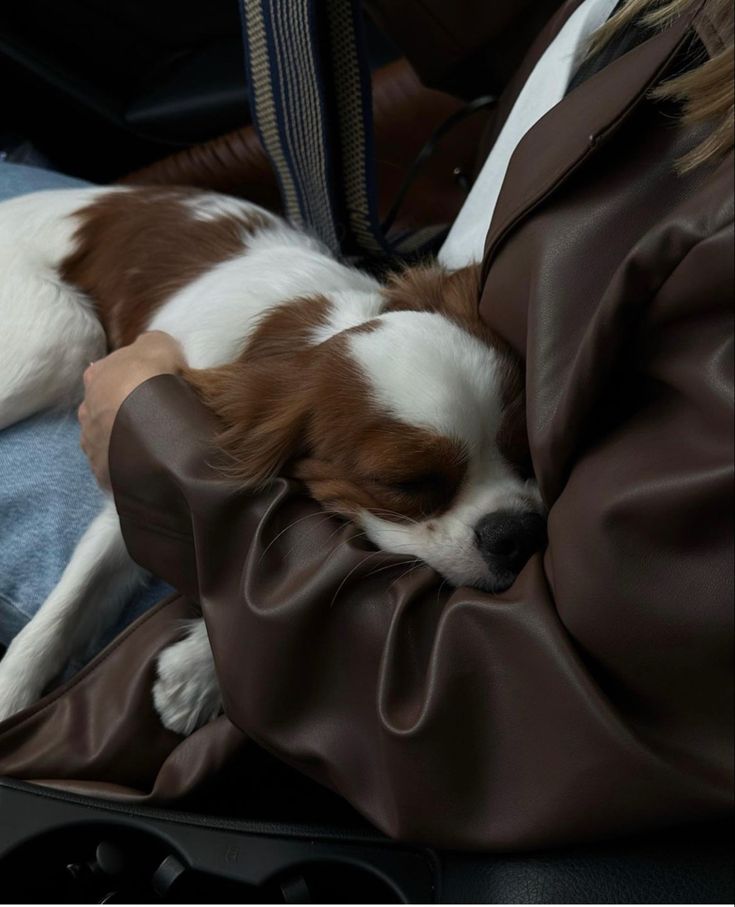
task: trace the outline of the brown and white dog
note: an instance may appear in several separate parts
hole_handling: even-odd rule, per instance
[[[375,279],[334,259],[318,242],[254,205],[224,196],[172,188],[90,188],[37,193],[0,203],[0,429],[51,406],[72,404],[80,398],[82,373],[89,362],[129,343],[145,330],[164,330],[179,340],[191,369],[185,375],[223,422],[220,444],[230,454],[236,476],[246,488],[260,486],[288,465],[316,500],[359,525],[376,547],[424,560],[451,582],[494,591],[506,590],[544,536],[543,510],[537,488],[522,467],[525,433],[522,384],[516,363],[477,316],[478,267],[449,273],[437,267],[410,269],[383,287]],[[86,531],[54,592],[10,646],[0,665],[0,719],[28,705],[100,628],[111,625],[134,586],[144,581],[144,572],[129,559],[112,500]],[[221,705],[205,628],[201,620],[160,656],[153,700],[165,726],[186,734],[216,714]]]

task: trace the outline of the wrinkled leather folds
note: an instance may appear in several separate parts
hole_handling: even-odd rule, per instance
[[[158,727],[150,706],[151,659],[177,632],[166,619],[187,611],[181,599],[142,619],[75,684],[8,722],[0,736],[0,773],[88,790],[103,782],[110,796],[175,798],[248,737],[345,797],[387,834],[454,848],[508,849],[562,844],[724,814],[732,803],[733,160],[678,176],[673,164],[699,137],[675,128],[649,99],[648,90],[686,39],[689,21],[682,20],[594,76],[529,132],[514,156],[488,239],[480,313],[526,362],[529,437],[534,465],[549,512],[549,550],[531,559],[512,588],[500,596],[446,587],[428,567],[406,572],[401,557],[373,551],[355,530],[322,513],[298,486],[281,479],[257,496],[247,496],[217,477],[213,419],[183,382],[171,375],[152,379],[129,396],[117,419],[109,462],[127,545],[134,557],[203,607],[228,715],[183,741]]]
[[[73,792],[116,799],[161,803],[178,797],[217,772],[243,744],[243,736],[223,715],[202,730],[207,739],[204,747],[196,733],[185,741],[162,728],[154,713],[150,691],[155,674],[153,661],[157,652],[180,635],[181,621],[198,615],[191,602],[177,596],[160,603],[129,628],[71,680],[22,713],[7,720],[0,744],[0,761],[3,776],[31,777],[34,781]],[[34,768],[29,776],[29,757]]]

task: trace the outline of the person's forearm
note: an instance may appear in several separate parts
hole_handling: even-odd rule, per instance
[[[222,480],[212,471],[213,451],[211,443],[216,427],[215,418],[181,379],[171,374],[161,374],[141,383],[120,408],[113,428],[109,456],[112,489],[128,548],[136,561],[193,599],[198,599],[198,582],[191,507],[193,503],[179,486],[177,475],[189,484],[199,477],[202,483],[214,483],[218,489]]]

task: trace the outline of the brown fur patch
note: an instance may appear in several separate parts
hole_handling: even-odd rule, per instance
[[[233,362],[217,368],[201,370],[185,369],[183,375],[205,402],[219,417],[225,427],[217,439],[218,445],[231,459],[226,471],[230,477],[248,487],[257,487],[268,481],[285,463],[303,449],[303,437],[310,399],[307,394],[312,331],[326,322],[330,305],[326,297],[316,296],[283,304],[268,312],[260,321],[240,356]]]
[[[132,342],[147,326],[156,310],[172,295],[216,265],[244,252],[248,236],[275,222],[269,216],[260,212],[222,215],[210,220],[198,220],[189,204],[207,195],[185,188],[142,187],[134,190],[114,191],[101,196],[74,215],[79,221],[75,251],[62,262],[60,273],[63,280],[81,290],[94,302],[112,349]]]
[[[327,324],[332,303],[324,296],[318,294],[314,296],[298,298],[277,306],[267,312],[260,320],[240,358],[251,364],[262,359],[275,356],[292,355],[306,349],[312,345],[312,336],[317,329]]]
[[[217,369],[187,372],[185,376],[224,423],[224,430],[217,441],[230,457],[230,475],[247,487],[259,486],[289,464],[289,473],[305,482],[315,498],[328,507],[349,517],[362,508],[389,519],[410,520],[441,513],[451,505],[466,471],[467,455],[459,443],[387,417],[372,401],[367,384],[347,352],[345,337],[339,335],[315,347],[309,340],[314,329],[328,317],[328,300],[317,297],[284,305],[264,318],[238,361]]]
[[[494,347],[500,343],[499,338],[484,324],[479,315],[480,279],[480,265],[473,265],[451,272],[437,265],[411,267],[391,276],[383,291],[384,303],[383,312],[404,311],[420,311],[441,314],[488,345]]]
[[[408,425],[390,417],[373,403],[369,387],[348,353],[344,338],[334,338],[332,351],[323,350],[312,364],[311,374],[313,401],[307,432],[308,456],[294,463],[294,475],[305,481],[314,497],[327,506],[349,516],[361,508],[388,519],[416,520],[443,513],[451,506],[466,472],[468,455],[460,443],[419,427]]]

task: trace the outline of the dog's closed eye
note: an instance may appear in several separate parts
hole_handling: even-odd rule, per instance
[[[448,482],[448,477],[438,472],[432,472],[416,476],[411,476],[401,479],[393,480],[383,483],[389,490],[411,497],[434,493],[446,489]]]
[[[446,509],[457,490],[458,482],[452,477],[438,470],[396,478],[392,477],[374,477],[371,482],[376,489],[378,499],[387,502],[393,511],[397,511],[409,520],[427,518]]]

